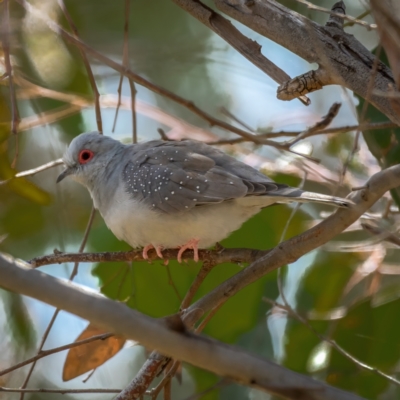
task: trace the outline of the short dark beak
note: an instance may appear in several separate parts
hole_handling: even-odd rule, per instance
[[[56,181],[56,183],[57,183],[61,182],[64,178],[73,173],[73,169],[67,167],[58,177]]]

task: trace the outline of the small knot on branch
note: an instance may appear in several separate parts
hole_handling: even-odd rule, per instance
[[[277,90],[277,98],[281,100],[287,101],[291,100],[320,89],[324,86],[331,83],[328,76],[323,69],[313,70],[301,75],[294,78],[280,85]]]
[[[339,1],[333,5],[330,16],[326,24],[326,26],[334,27],[343,30],[344,19],[340,16],[342,15],[346,15],[346,7],[344,2],[343,1]]]

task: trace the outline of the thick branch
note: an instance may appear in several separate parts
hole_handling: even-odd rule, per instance
[[[287,8],[273,0],[254,0],[246,2],[239,2],[235,0],[214,0],[218,9],[257,32],[279,44],[311,63],[318,63],[319,67],[329,72],[333,83],[343,85],[364,98],[368,97],[370,102],[394,122],[400,125],[400,116],[392,107],[388,98],[375,95],[375,92],[387,92],[390,85],[394,84],[392,73],[387,66],[379,62],[378,70],[375,76],[371,95],[367,94],[368,84],[373,70],[374,56],[353,36],[334,26],[322,26]]]
[[[281,84],[291,79],[289,75],[275,64],[263,55],[261,51],[261,45],[242,34],[231,22],[199,1],[189,0],[172,0],[173,2],[186,11],[217,34],[247,59],[273,79],[277,83]],[[310,100],[305,96],[299,97],[306,105],[310,104]]]
[[[358,396],[351,394],[286,369],[271,362],[248,353],[232,346],[221,344],[214,340],[187,332],[173,330],[166,324],[144,315],[121,304],[96,294],[90,293],[74,285],[32,269],[23,262],[0,254],[0,263],[1,285],[5,288],[37,299],[72,313],[90,321],[98,326],[120,333],[124,336],[138,341],[147,347],[156,349],[162,353],[190,363],[241,383],[294,399],[325,400],[360,400]]]

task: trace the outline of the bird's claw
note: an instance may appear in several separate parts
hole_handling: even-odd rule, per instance
[[[148,251],[152,249],[155,249],[156,253],[159,258],[164,259],[162,252],[162,249],[164,249],[160,246],[156,246],[156,247],[151,244],[147,245],[143,248],[143,250],[142,255],[144,260],[149,260]]]
[[[184,245],[180,247],[177,257],[177,261],[180,263],[182,263],[182,256],[185,250],[192,249],[194,253],[194,261],[197,262],[199,261],[198,248],[199,239],[192,239]]]

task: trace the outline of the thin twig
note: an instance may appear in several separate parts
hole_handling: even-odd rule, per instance
[[[362,131],[367,130],[374,130],[396,128],[398,127],[398,125],[389,121],[387,122],[367,123],[355,125],[351,125],[333,128],[328,128],[320,131],[316,131],[311,134],[308,134],[307,137],[325,134],[341,133],[345,133],[351,131],[358,130]],[[302,134],[307,131],[279,131],[277,132],[273,132],[261,133],[257,135],[260,139],[266,138],[271,139],[283,137],[296,137]],[[245,142],[249,142],[249,140],[242,138],[237,138],[233,139],[224,139],[216,141],[208,142],[206,144],[212,145],[216,145],[239,144]]]
[[[62,107],[56,108],[66,114],[64,115],[56,115],[47,118],[43,123],[51,123],[60,118],[67,117],[79,111],[83,108],[91,107],[93,103],[90,99],[48,89],[32,83],[17,75],[14,80],[23,87],[23,99],[31,95],[39,95],[70,103],[70,108],[77,107],[65,113]],[[152,106],[142,101],[136,101],[140,113],[150,118],[155,119],[154,115],[159,115],[163,117],[162,119],[158,118],[157,121],[170,126],[175,126],[185,124],[184,129],[192,131],[201,129],[187,123],[178,118],[168,114],[164,111],[154,106]],[[368,130],[389,129],[398,127],[398,125],[390,121],[383,122],[365,123],[332,128],[328,128],[323,130],[314,132],[311,136],[323,134],[343,133],[356,130]],[[102,107],[118,107],[118,100],[124,108],[130,109],[131,99],[128,98],[113,100],[113,95],[108,94],[100,97],[100,103]],[[259,132],[257,135],[259,139],[274,139],[284,137],[295,137],[304,133],[304,131],[278,131],[276,132]],[[25,117],[19,125],[19,131],[25,130],[40,125],[40,121],[37,121],[37,117]],[[231,139],[208,142],[208,144],[222,145],[227,144],[237,144],[249,141],[249,140],[242,138]],[[163,140],[170,140],[166,135],[162,136]],[[43,115],[49,115],[46,111]]]
[[[226,302],[221,302],[215,306],[206,316],[195,330],[196,333],[201,333],[208,323],[214,316],[217,312],[222,306]]]
[[[163,378],[156,387],[146,392],[146,394],[150,395],[153,399],[157,399],[158,395],[167,383],[168,382],[170,382],[172,377],[174,376],[178,369],[181,364],[178,360],[173,361],[173,362],[171,366]]]
[[[130,0],[125,0],[125,16],[124,33],[123,56],[123,65],[128,68],[129,66],[129,47],[128,43],[129,21],[129,10]],[[131,105],[132,111],[133,139],[133,143],[137,143],[136,120],[135,99],[136,91],[132,80],[129,78],[129,83],[131,91]],[[118,94],[118,101],[115,113],[112,131],[113,133],[115,130],[116,124],[118,116],[121,103],[122,87],[124,75],[122,73],[120,76],[117,92]]]
[[[159,134],[162,140],[167,141],[171,141],[171,139],[169,139],[165,132],[162,128],[158,128],[157,131]]]
[[[186,294],[181,304],[180,309],[181,310],[185,310],[190,304],[194,296],[201,285],[209,273],[212,269],[212,268],[216,266],[216,263],[210,262],[206,260],[203,263],[201,268],[195,279]]]
[[[371,10],[369,9],[367,10],[366,10],[355,18],[358,20],[360,20],[364,18],[370,14],[371,12]],[[350,27],[355,25],[357,23],[353,22],[347,22],[343,24],[344,29],[346,27]]]
[[[116,132],[115,131],[117,121],[120,107],[121,103],[122,89],[123,77],[124,77],[121,73],[117,90],[118,96],[118,101],[116,107],[113,124],[112,129],[112,133]]]
[[[369,79],[367,89],[367,93],[363,105],[361,112],[360,118],[361,124],[365,119],[367,110],[373,90],[375,78],[378,71],[379,58],[382,47],[380,43],[377,49],[376,56],[374,60],[371,73]],[[351,152],[348,156],[346,161],[343,166],[341,174],[341,184],[343,180],[349,166],[358,148],[359,141],[361,134],[361,130],[357,128],[356,134]]]
[[[9,91],[11,107],[11,113],[12,117],[11,126],[11,130],[15,137],[15,151],[14,158],[11,164],[12,168],[15,168],[18,157],[19,150],[19,146],[18,127],[20,119],[16,98],[15,89],[13,79],[13,70],[11,62],[10,47],[10,41],[9,4],[9,0],[4,0],[3,5],[2,32],[2,48],[4,55],[4,61],[6,72],[8,79]]]
[[[125,0],[125,16],[124,33],[123,56],[123,65],[127,68],[129,68],[129,27],[130,5],[130,0]],[[132,123],[132,137],[133,143],[137,143],[137,117],[135,103],[137,93],[134,82],[131,78],[128,79],[131,95],[131,101]]]
[[[0,185],[6,184],[14,179],[28,176],[32,176],[38,173],[54,167],[63,164],[63,160],[61,159],[57,159],[57,160],[47,163],[35,168],[17,173],[14,177],[11,178],[4,181],[0,181]]]
[[[81,244],[79,248],[78,252],[81,253],[83,252],[86,245],[87,240],[93,223],[96,214],[96,210],[93,205],[91,211],[89,218],[84,234]],[[70,278],[71,282],[77,274],[78,272],[79,262],[75,262],[73,270],[71,274]]]
[[[41,12],[30,4],[21,0],[15,0],[19,3],[22,4],[25,8],[39,17],[48,25],[50,29],[59,34],[67,41],[75,45],[96,59],[130,79],[156,93],[166,97],[183,106],[192,112],[205,120],[212,126],[217,126],[225,130],[230,131],[246,139],[258,144],[263,144],[304,157],[316,162],[319,161],[304,155],[291,150],[279,143],[271,140],[265,139],[260,142],[258,136],[220,120],[207,113],[198,107],[191,101],[181,97],[172,92],[157,85],[149,81],[127,68],[95,50],[80,39],[66,31],[60,26],[48,18]]]
[[[365,222],[361,222],[361,227],[372,235],[377,236],[382,240],[393,244],[397,246],[400,246],[400,237],[391,232],[386,229],[384,229],[370,223]]]
[[[104,389],[100,388],[88,389],[43,389],[45,388],[37,389],[13,388],[0,387],[0,392],[19,393],[23,395],[27,393],[57,393],[61,394],[76,393],[82,394],[89,393],[119,393],[122,389]]]
[[[333,120],[337,115],[341,107],[341,103],[334,103],[330,108],[328,112],[322,119],[287,143],[292,146],[300,141],[324,130],[327,126],[331,124]]]
[[[240,125],[244,128],[249,131],[255,131],[251,127],[242,121],[228,110],[224,107],[220,107],[219,112],[220,110],[221,114],[226,116],[234,121]]]
[[[170,265],[165,265],[165,266],[167,273],[168,279],[168,283],[173,289],[179,301],[182,302],[182,298],[174,282],[173,281],[171,273],[169,266]]]
[[[71,343],[51,349],[41,351],[35,356],[25,360],[6,369],[0,371],[0,376],[5,375],[13,371],[47,356],[56,353],[76,347],[98,340],[104,340],[115,335],[113,334],[107,333],[105,334],[96,335],[86,339]]]
[[[294,208],[293,208],[289,217],[285,225],[280,238],[279,243],[282,243],[284,240],[288,229],[290,224],[297,212],[300,208],[302,204],[303,203],[297,203]],[[282,279],[283,268],[279,268],[277,272],[277,284],[279,293],[284,301],[285,305],[287,303],[284,291],[283,278]],[[304,173],[304,175],[301,183],[299,187],[301,189],[303,188],[307,178],[307,173]]]
[[[303,317],[294,310],[290,305],[286,304],[281,304],[269,298],[263,297],[263,301],[264,301],[276,307],[278,307],[286,311],[302,323],[321,340],[329,344],[335,348],[339,352],[348,359],[354,363],[361,368],[374,373],[384,378],[397,385],[400,385],[400,381],[393,377],[369,365],[362,362],[349,353],[339,345],[333,340],[328,338],[321,334],[311,326],[307,319]]]
[[[84,64],[88,75],[89,80],[95,99],[95,108],[97,128],[100,133],[103,132],[101,112],[100,101],[100,96],[93,73],[91,68],[90,63],[84,50],[79,47],[82,58]],[[75,37],[79,40],[79,36],[77,28],[72,19],[66,8],[63,0],[58,0],[59,5],[63,12]]]
[[[39,348],[37,354],[39,355],[41,352],[50,332],[59,313],[61,309],[56,309],[54,312],[50,322],[47,327],[40,343]],[[79,253],[82,253],[85,247],[91,228],[95,215],[96,211],[94,207],[92,207],[91,213],[89,218],[85,232],[81,244],[79,248]],[[37,361],[35,360],[32,364],[24,381],[21,387],[22,389],[26,388]],[[74,266],[70,276],[68,280],[72,281],[76,275],[78,270],[79,262],[77,261]],[[24,400],[24,392],[21,392],[20,400]]]
[[[349,16],[345,14],[333,12],[332,10],[323,7],[317,6],[308,1],[304,0],[296,0],[297,2],[305,5],[310,9],[330,14],[343,19],[348,21],[352,23],[353,24],[358,24],[368,29],[366,30],[376,30],[378,25],[374,24],[370,24],[367,22],[351,16]]]
[[[40,354],[47,339],[53,325],[58,315],[61,310],[57,308],[54,312],[50,321],[45,331],[41,340],[37,354],[38,355]],[[31,365],[31,366],[25,379],[21,387],[21,389],[25,389],[27,385],[35,367],[37,360],[35,360]],[[21,392],[20,400],[24,400],[24,392]]]
[[[171,379],[168,379],[165,383],[164,388],[163,399],[166,400],[171,400]]]
[[[94,368],[93,370],[89,372],[88,376],[82,380],[82,383],[86,383],[94,374],[96,372],[97,368]]]

